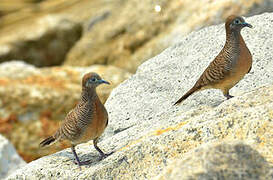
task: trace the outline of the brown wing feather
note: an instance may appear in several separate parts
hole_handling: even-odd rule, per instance
[[[84,131],[84,129],[86,126],[86,124],[90,123],[91,117],[89,117],[91,113],[89,113],[90,109],[90,105],[86,102],[80,102],[77,106],[68,113],[64,121],[59,130],[59,135],[60,133],[63,137],[63,139],[68,139],[72,141],[77,139],[81,136]]]
[[[229,66],[229,61],[225,60],[227,59],[223,57],[221,53],[209,64],[209,65],[200,77],[194,86],[198,87],[213,86],[213,85],[218,83],[226,77],[228,76],[231,71],[230,64]]]

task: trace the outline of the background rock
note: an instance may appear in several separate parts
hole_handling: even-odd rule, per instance
[[[24,158],[29,161],[41,156],[54,152],[55,152],[66,145],[57,146],[53,148],[49,149],[38,150],[38,145],[41,140],[55,131],[58,126],[60,121],[64,119],[65,115],[73,108],[79,99],[81,90],[81,79],[84,74],[91,71],[99,73],[104,78],[111,82],[111,86],[100,86],[97,90],[102,102],[105,102],[111,91],[115,87],[121,82],[129,77],[130,73],[124,71],[118,68],[111,66],[96,65],[84,68],[74,67],[56,67],[39,69],[27,64],[20,62],[14,61],[0,64],[0,132],[10,139],[10,140],[15,146],[17,150]]]
[[[104,138],[98,145],[106,152],[116,151],[111,156],[98,162],[98,153],[94,149],[91,142],[77,146],[77,151],[81,160],[93,159],[93,164],[83,167],[82,171],[70,160],[74,157],[69,148],[55,154],[41,158],[28,164],[11,175],[8,179],[49,178],[92,179],[109,179],[114,177],[118,179],[130,179],[134,178],[149,179],[158,175],[174,160],[195,155],[194,150],[203,144],[218,141],[242,141],[242,156],[246,155],[250,162],[254,162],[253,166],[246,167],[242,164],[238,164],[238,169],[242,168],[242,173],[248,168],[250,175],[254,177],[264,170],[272,178],[273,166],[273,120],[273,80],[272,59],[273,53],[269,48],[272,44],[273,14],[265,14],[245,19],[253,25],[255,29],[244,29],[242,33],[247,45],[252,53],[254,62],[251,72],[231,90],[231,94],[236,96],[227,102],[219,90],[208,90],[196,93],[190,97],[179,106],[173,106],[174,102],[191,87],[210,62],[217,54],[223,46],[225,40],[224,25],[212,26],[193,33],[182,39],[159,55],[142,64],[135,75],[113,90],[106,103],[106,107],[109,113],[109,126],[106,131]],[[227,152],[238,146],[221,145],[213,147],[227,147]],[[193,159],[187,163],[194,164],[193,168],[202,166]],[[202,148],[207,149],[212,146],[208,144]],[[188,152],[193,152],[189,155],[184,154]],[[230,169],[227,165],[224,170]],[[216,165],[222,162],[216,161]]]
[[[222,1],[213,1],[207,0],[203,1],[193,0],[185,0],[181,1],[173,0],[164,0],[156,1],[150,0],[140,3],[136,0],[120,2],[119,11],[109,10],[110,15],[102,21],[93,26],[91,30],[85,32],[84,36],[72,49],[68,54],[65,64],[72,65],[76,65],[107,64],[111,64],[128,70],[133,73],[139,65],[146,60],[154,56],[170,45],[177,38],[177,34],[184,35],[208,25],[221,23],[225,18],[231,14],[241,14],[246,15],[255,13],[258,14],[267,10],[272,11],[273,7],[273,0],[254,0],[250,1],[238,0],[232,1],[228,0]],[[155,9],[156,4],[161,7],[161,11],[156,13]]]
[[[227,0],[217,1],[205,0],[201,1],[197,0],[147,0],[141,3],[137,0],[124,1],[122,0],[109,0],[105,1],[97,0],[46,0],[26,7],[12,13],[10,13],[0,18],[0,57],[1,61],[5,60],[22,59],[32,64],[40,66],[58,65],[62,63],[74,66],[87,66],[95,64],[109,64],[123,68],[131,72],[135,72],[137,67],[146,60],[154,56],[172,44],[177,39],[177,35],[184,35],[190,32],[212,24],[217,24],[221,22],[230,14],[250,15],[257,14],[268,11],[272,11],[273,7],[273,0]],[[79,39],[81,30],[80,25],[84,27],[83,37],[74,45],[75,41]],[[154,8],[159,5],[162,11],[158,12]],[[41,31],[45,32],[42,36],[38,35]],[[23,38],[30,36],[34,38]]]
[[[192,152],[187,153],[182,159],[171,163],[164,171],[163,175],[161,175],[155,179],[161,180],[166,179],[178,180],[185,179],[271,179],[269,175],[270,171],[270,166],[260,154],[249,146],[239,142],[220,142],[215,143],[210,143],[202,145],[200,148],[197,148]]]
[[[21,9],[26,8],[32,5],[34,4],[32,3],[37,3],[43,0],[11,0],[13,1],[7,0],[1,0],[0,3],[0,16],[3,16],[10,13],[15,12]]]
[[[60,16],[52,15],[48,15],[43,17],[38,20],[33,22],[26,28],[17,29],[5,34],[1,37],[0,44],[0,62],[16,59],[21,59],[29,63],[33,64],[37,66],[47,66],[58,65],[62,63],[65,58],[67,52],[81,36],[82,28],[80,24],[69,20],[64,17]]]
[[[13,172],[26,164],[17,153],[12,144],[5,138],[1,135],[0,136],[0,179],[2,179]]]

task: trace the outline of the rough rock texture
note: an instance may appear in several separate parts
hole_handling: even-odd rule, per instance
[[[0,179],[2,179],[13,172],[26,164],[22,159],[17,153],[12,144],[5,138],[1,135],[0,136]]]
[[[41,139],[49,135],[55,131],[59,124],[59,121],[63,119],[70,109],[73,108],[79,99],[81,90],[81,79],[84,73],[93,71],[98,73],[104,78],[111,82],[111,86],[100,86],[97,90],[102,101],[105,102],[111,91],[115,87],[130,76],[130,73],[124,71],[118,68],[111,66],[96,65],[84,68],[74,67],[60,67],[44,68],[38,69],[31,65],[26,64],[22,62],[14,61],[0,64],[0,132],[7,136],[11,142],[15,145],[19,153],[28,161],[41,156],[60,150],[61,147],[54,149],[44,149],[42,152],[37,150],[37,145]]]
[[[106,152],[116,151],[109,157],[99,162],[97,153],[92,146],[92,142],[77,146],[77,151],[81,160],[94,159],[92,165],[84,166],[80,172],[78,168],[71,160],[73,156],[69,148],[55,154],[41,158],[28,164],[11,175],[8,179],[46,179],[53,178],[86,179],[90,178],[97,179],[149,179],[158,175],[175,159],[183,158],[187,152],[193,151],[203,144],[218,141],[235,141],[239,140],[243,143],[243,147],[252,149],[242,151],[241,155],[255,158],[250,162],[257,163],[247,167],[238,164],[238,168],[242,168],[242,172],[246,171],[255,177],[260,170],[252,167],[268,167],[269,171],[267,175],[273,178],[273,108],[273,63],[272,59],[273,53],[270,49],[273,42],[273,23],[273,14],[262,14],[245,20],[253,25],[255,29],[244,29],[242,33],[249,48],[253,55],[254,62],[251,72],[237,85],[230,92],[236,96],[227,102],[219,90],[207,90],[194,94],[179,106],[172,105],[178,98],[190,88],[210,62],[217,54],[223,46],[225,39],[224,26],[222,25],[205,28],[182,39],[176,45],[172,46],[159,55],[141,65],[136,74],[113,90],[106,103],[109,114],[109,126],[106,131],[104,138],[98,145]],[[212,145],[204,145],[205,150]],[[219,162],[210,165],[217,167]],[[230,167],[222,167],[226,170]]]
[[[240,142],[218,142],[210,144],[205,144],[198,148],[193,151],[189,152],[180,160],[173,162],[165,169],[163,174],[154,179],[162,180],[167,179],[177,180],[188,179],[253,179],[273,179],[269,176],[270,174],[270,166],[262,156],[255,150],[250,147],[250,146]]]
[[[82,26],[78,23],[70,20],[63,16],[51,15],[47,15],[43,17],[22,28],[16,29],[10,29],[10,31],[4,34],[0,32],[0,62],[7,61],[15,59],[21,59],[29,63],[33,64],[37,66],[42,66],[59,65],[65,60],[66,54],[74,44],[81,36],[82,32]]]

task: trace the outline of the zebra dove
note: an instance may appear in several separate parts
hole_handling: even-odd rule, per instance
[[[252,65],[252,56],[243,39],[240,33],[242,28],[247,27],[252,28],[252,25],[246,23],[242,17],[232,15],[227,18],[225,23],[226,35],[226,42],[223,48],[213,61],[209,65],[205,70],[193,87],[174,104],[175,105],[179,104],[188,97],[195,92],[206,89],[212,88],[221,90],[226,98],[229,99],[233,97],[229,94],[229,90],[239,82],[244,76],[246,74],[250,72]]]
[[[92,161],[80,161],[77,154],[75,150],[75,146],[82,143],[92,140],[95,148],[100,154],[101,159],[106,157],[110,154],[105,154],[97,145],[98,139],[101,135],[106,127],[108,123],[108,114],[104,106],[101,102],[96,92],[96,87],[102,83],[109,84],[110,83],[102,79],[98,74],[94,73],[88,73],[83,76],[82,82],[82,89],[81,98],[79,102],[74,109],[71,110],[67,115],[62,124],[55,134],[47,138],[39,144],[42,147],[46,146],[62,140],[67,140],[71,142],[71,149],[76,159],[75,163],[79,165],[79,166],[88,164]]]

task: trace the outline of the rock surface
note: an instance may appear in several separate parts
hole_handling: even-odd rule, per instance
[[[163,174],[154,179],[160,180],[169,179],[175,180],[190,179],[273,179],[270,176],[270,166],[260,154],[249,146],[243,143],[234,141],[236,142],[220,142],[205,144],[198,148],[194,149],[194,151],[188,153],[180,160],[173,162],[165,169]]]
[[[17,153],[13,146],[6,138],[1,135],[0,136],[0,179],[2,179],[13,172],[26,164],[22,159]]]
[[[81,79],[84,74],[91,71],[99,73],[104,78],[111,82],[111,86],[100,86],[97,90],[102,102],[105,102],[111,91],[115,87],[124,80],[128,78],[131,74],[116,67],[110,66],[96,65],[84,68],[76,67],[68,67],[36,68],[34,66],[23,63],[23,62],[14,61],[0,64],[0,132],[6,135],[15,146],[18,152],[23,156],[25,160],[29,161],[41,156],[60,150],[63,146],[51,149],[44,149],[38,152],[38,147],[37,145],[41,140],[55,131],[59,124],[59,123],[65,116],[75,105],[79,99],[81,90]]]
[[[47,15],[33,22],[26,27],[11,30],[7,33],[3,34],[0,33],[1,38],[0,43],[0,62],[7,61],[15,59],[21,59],[27,62],[37,66],[46,66],[59,65],[63,62],[65,58],[67,53],[74,44],[81,36],[82,32],[82,28],[81,24],[72,21],[63,16],[53,15]]]
[[[199,151],[204,152],[212,146],[216,150],[222,147],[227,147],[225,155],[232,153],[232,149],[240,147],[243,151],[236,151],[234,159],[237,154],[245,160],[250,157],[248,162],[254,162],[253,166],[247,166],[243,163],[238,165],[238,169],[248,173],[253,177],[258,176],[260,172],[266,172],[268,176],[273,177],[273,151],[272,147],[273,141],[273,63],[272,59],[273,53],[270,49],[273,42],[273,23],[273,14],[265,14],[245,19],[253,25],[255,29],[244,29],[242,33],[247,45],[252,53],[254,62],[251,72],[230,91],[235,97],[226,101],[220,91],[212,89],[196,93],[190,97],[179,106],[172,106],[175,101],[190,88],[210,62],[217,54],[223,46],[225,39],[224,25],[212,26],[193,33],[179,40],[179,43],[172,46],[159,55],[149,60],[140,66],[136,74],[113,90],[106,103],[109,114],[109,126],[102,141],[98,145],[106,152],[116,151],[109,157],[101,161],[98,160],[98,153],[94,149],[91,142],[77,146],[77,151],[81,160],[93,159],[93,164],[83,167],[81,172],[71,160],[74,156],[69,149],[36,160],[12,174],[8,179],[42,179],[55,178],[84,179],[92,178],[97,179],[132,179],[136,178],[143,179],[149,179],[158,175],[174,160],[184,158],[195,155]],[[239,141],[243,144],[210,145],[211,142],[234,141]],[[194,167],[203,167],[192,159],[188,163]],[[216,161],[215,164],[211,164],[210,169],[217,169],[220,162]],[[230,167],[223,165],[222,169],[226,170]],[[208,157],[204,159],[208,162],[212,158]],[[195,177],[194,172],[188,176]],[[187,152],[193,152],[187,156]]]

